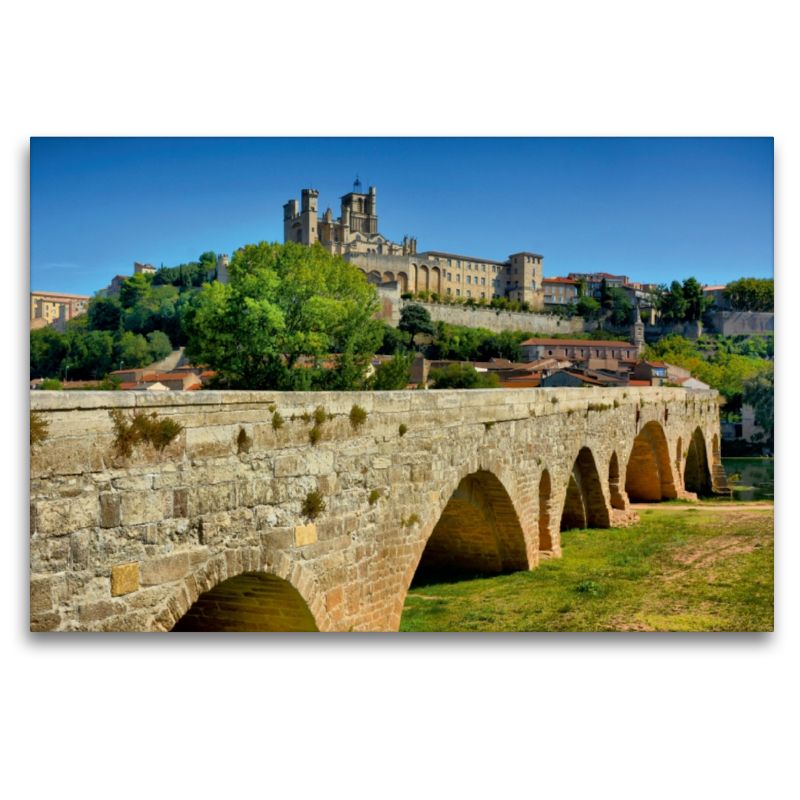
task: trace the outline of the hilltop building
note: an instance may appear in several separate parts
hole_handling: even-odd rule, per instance
[[[396,284],[401,292],[414,292],[422,290],[459,297],[489,300],[504,297],[510,300],[526,301],[537,307],[544,306],[543,273],[543,255],[527,251],[513,253],[504,261],[433,250],[418,252],[416,238],[405,236],[402,243],[394,242],[379,232],[375,186],[364,192],[360,181],[356,180],[352,191],[341,198],[340,216],[334,219],[330,206],[321,217],[318,213],[318,190],[303,188],[300,202],[291,199],[284,207],[284,242],[292,241],[310,246],[319,241],[328,251],[356,265],[375,284]]]
[[[85,312],[91,297],[79,295],[49,292],[30,292],[30,328],[33,329],[49,325],[60,332],[64,332],[66,322]]]

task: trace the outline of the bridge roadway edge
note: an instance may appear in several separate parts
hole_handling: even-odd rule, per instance
[[[608,481],[611,456],[616,453],[620,474],[625,475],[634,440],[648,422],[661,427],[672,463],[666,469],[679,495],[685,495],[678,442],[684,450],[699,427],[711,464],[718,460],[720,423],[716,393],[654,387],[618,389],[542,389],[336,393],[204,392],[182,393],[32,392],[30,408],[48,422],[48,440],[31,450],[31,630],[170,630],[202,592],[242,572],[263,571],[287,580],[299,591],[321,630],[397,630],[407,589],[431,533],[461,480],[476,473],[494,475],[505,490],[522,529],[529,569],[539,562],[539,485],[545,469],[551,480],[550,512],[551,557],[559,557],[558,526],[578,454],[589,448],[608,515],[614,518]],[[185,429],[162,453],[141,445],[128,460],[116,456],[111,411],[117,409],[175,418]],[[335,417],[322,423],[322,439],[313,447],[308,440],[312,423],[300,418],[321,406]],[[300,513],[304,499],[314,490],[322,494],[328,507],[314,522]],[[354,403],[368,411],[365,425],[354,429],[348,418]],[[282,428],[272,428],[273,408],[285,419]],[[374,505],[368,501],[372,489],[382,495]]]

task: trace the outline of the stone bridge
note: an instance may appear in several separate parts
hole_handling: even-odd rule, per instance
[[[535,569],[541,559],[561,557],[560,530],[625,525],[635,517],[628,503],[707,494],[725,488],[719,453],[719,416],[716,392],[690,392],[676,388],[540,389],[352,393],[186,392],[32,392],[31,409],[48,424],[46,440],[30,450],[31,630],[90,631],[257,630],[397,631],[407,590],[417,572],[494,572]],[[127,457],[119,452],[111,411],[176,420],[183,429],[163,451],[140,442]],[[361,425],[352,414],[355,405],[367,412]]]

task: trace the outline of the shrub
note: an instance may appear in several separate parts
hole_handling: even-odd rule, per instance
[[[412,513],[408,519],[402,519],[401,524],[405,527],[413,527],[416,523],[420,521],[420,517],[416,513]]]
[[[322,437],[322,433],[321,429],[318,425],[314,425],[309,432],[309,440],[311,445],[314,446],[319,442]]]
[[[402,437],[407,433],[408,429],[406,425],[402,423],[399,427],[399,435]]]
[[[608,404],[602,404],[590,403],[587,407],[589,411],[602,411],[607,410],[612,408],[612,406]]]
[[[311,519],[314,519],[326,509],[326,503],[322,496],[316,491],[308,492],[300,512],[305,516]]]
[[[39,390],[62,390],[62,384],[60,380],[56,378],[48,378],[43,380],[39,386]]]
[[[495,425],[495,421],[486,421],[488,422],[484,422],[485,430],[488,432]]]
[[[49,425],[40,415],[38,412],[30,411],[30,446],[32,447],[43,443],[48,437],[47,429]]]
[[[366,410],[357,405],[353,405],[350,412],[349,417],[350,423],[353,428],[357,429],[365,423],[368,415]]]
[[[252,440],[247,434],[244,428],[241,428],[237,438],[237,454],[246,453],[250,452],[252,445]]]
[[[593,581],[584,581],[575,586],[576,592],[588,594],[595,597],[600,594],[601,588],[598,584]]]
[[[328,416],[323,406],[320,406],[314,411],[313,418],[315,421],[316,425],[321,425],[327,420]]]
[[[618,400],[616,399],[614,399],[613,403],[613,407],[616,409],[620,407],[620,404]]]
[[[310,422],[311,418],[310,413],[309,415],[306,411],[301,415],[301,419],[305,422]]]
[[[121,457],[131,457],[134,447],[141,443],[145,443],[162,452],[180,433],[183,429],[182,425],[169,418],[159,420],[156,411],[149,415],[142,413],[135,413],[126,419],[121,410],[115,410],[110,412],[113,422],[116,436],[112,445]]]
[[[284,425],[284,420],[278,411],[275,411],[272,418],[272,425],[273,429],[277,431],[279,429]]]
[[[373,489],[370,493],[368,500],[370,505],[374,505],[378,501],[380,497],[380,493],[377,489]]]

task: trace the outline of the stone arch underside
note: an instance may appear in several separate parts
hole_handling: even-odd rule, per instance
[[[409,287],[408,276],[405,272],[399,272],[397,276],[397,280],[399,284],[400,291],[404,292],[408,291]]]
[[[498,573],[530,569],[525,538],[517,513],[506,489],[492,472],[478,471],[464,478],[453,493],[428,539],[415,573],[414,582],[418,583],[441,576],[474,575],[480,573]]]
[[[560,530],[567,530],[575,528],[610,528],[610,516],[603,493],[599,475],[592,452],[587,446],[580,450],[569,476],[566,495],[561,517]]]
[[[225,580],[202,594],[198,598],[172,628],[173,632],[306,632],[318,630],[314,617],[297,589],[288,581],[268,573],[252,571]]]
[[[552,490],[550,475],[548,470],[545,469],[540,480],[539,489],[538,529],[539,535],[539,550],[540,558],[548,558],[551,556],[553,547],[551,525],[552,525],[551,512]]]
[[[674,482],[670,458],[669,449],[663,429],[659,422],[651,421],[646,424],[635,438],[626,469],[625,490],[631,502],[658,502],[664,499],[673,499],[679,496]]]
[[[698,427],[693,433],[689,443],[684,470],[684,485],[686,490],[701,495],[708,495],[712,493],[712,481],[705,439],[702,430]]]
[[[423,265],[419,268],[418,281],[418,290],[427,290],[430,288],[429,283],[429,271],[427,267]]]

